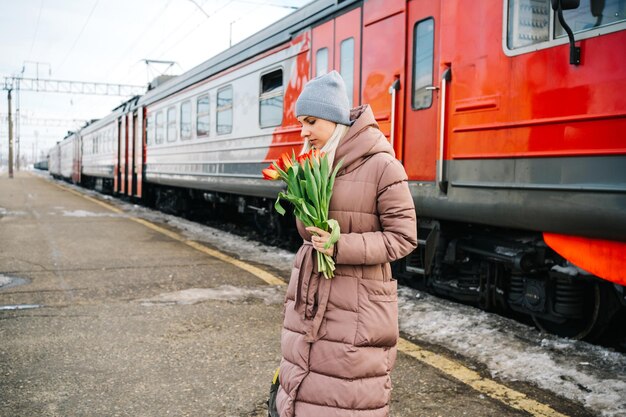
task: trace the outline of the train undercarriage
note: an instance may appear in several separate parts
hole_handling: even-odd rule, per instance
[[[254,233],[258,239],[267,244],[294,251],[301,245],[301,240],[296,232],[293,217],[289,215],[281,216],[274,209],[274,199],[252,196],[244,196],[232,194],[151,184],[146,187],[142,203],[166,213],[179,215],[195,221],[199,221],[212,225],[226,224],[237,225],[232,231],[239,233],[248,234]]]
[[[624,287],[602,280],[572,265],[549,248],[544,242],[540,233],[523,232],[432,220],[421,219],[419,226],[419,248],[393,268],[407,284],[438,295],[477,306],[487,311],[519,317],[526,316],[541,330],[565,337],[595,341],[599,339],[614,319],[626,311],[626,291]]]

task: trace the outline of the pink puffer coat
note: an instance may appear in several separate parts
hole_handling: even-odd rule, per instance
[[[352,110],[354,123],[337,148],[335,161],[344,161],[336,180],[328,217],[338,220],[341,228],[341,237],[337,244],[335,277],[328,281],[316,271],[315,251],[310,243],[310,235],[299,222],[298,229],[305,242],[297,253],[286,296],[281,344],[280,387],[277,398],[277,406],[281,417],[388,417],[391,388],[390,372],[395,361],[398,334],[397,283],[392,278],[389,262],[407,255],[416,247],[416,224],[415,211],[403,166],[395,159],[393,149],[379,130],[370,107],[366,105]]]

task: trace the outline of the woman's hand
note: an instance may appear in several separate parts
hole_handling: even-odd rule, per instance
[[[315,249],[319,252],[325,254],[332,257],[334,254],[334,243],[327,249],[324,248],[330,237],[330,233],[314,226],[310,226],[305,229],[310,232],[312,235],[311,241]]]

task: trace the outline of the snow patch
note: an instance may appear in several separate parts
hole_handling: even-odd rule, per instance
[[[16,277],[12,277],[1,274],[0,275],[0,290],[4,290],[5,289],[10,288],[29,283],[29,281],[25,279]]]
[[[26,212],[22,211],[12,211],[5,209],[7,208],[0,207],[0,217],[11,216],[17,217],[18,216],[22,216],[26,214]]]
[[[13,281],[10,277],[0,274],[0,288],[9,284]]]
[[[72,210],[74,211],[63,210],[63,216],[70,217],[123,217],[123,215],[118,214],[114,213],[104,212],[93,212],[82,210]]]
[[[150,306],[166,304],[174,304],[189,305],[211,300],[224,301],[244,301],[254,299],[263,301],[266,304],[281,304],[284,299],[284,295],[283,288],[278,286],[246,287],[237,287],[229,285],[225,285],[214,288],[194,288],[173,292],[161,294],[156,297],[150,299],[140,300],[142,306]]]
[[[420,340],[439,345],[483,363],[488,369],[492,376],[511,381],[525,381],[582,404],[601,416],[614,417],[626,415],[626,355],[583,342],[540,333],[532,327],[467,306],[450,302],[404,287],[399,289],[399,306],[400,330]]]
[[[270,265],[288,274],[295,258],[295,254],[286,250],[273,247],[224,231],[156,211],[143,207],[124,203],[124,210],[130,214],[154,222],[166,223],[178,229],[188,239],[208,244],[237,258],[266,265]]]

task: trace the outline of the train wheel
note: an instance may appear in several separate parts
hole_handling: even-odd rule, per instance
[[[589,291],[592,294],[585,302],[583,318],[579,319],[563,319],[557,322],[536,316],[532,316],[535,325],[541,330],[545,332],[555,334],[559,336],[579,340],[583,339],[588,341],[592,341],[598,338],[604,331],[609,322],[610,316],[607,307],[607,301],[606,293],[599,284],[593,283]]]
[[[257,212],[254,213],[254,222],[257,228],[262,235],[267,238],[272,239],[279,239],[283,237],[283,230],[279,216],[273,211],[269,211],[268,213],[264,214],[260,214]]]

